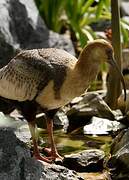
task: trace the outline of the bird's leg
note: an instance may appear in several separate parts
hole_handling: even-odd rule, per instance
[[[55,144],[53,134],[53,120],[52,120],[48,117],[47,116],[46,123],[47,123],[47,127],[48,135],[51,147],[51,148],[50,152],[48,149],[44,149],[47,153],[51,155],[49,158],[50,159],[55,160],[56,158],[60,158],[62,161],[62,157],[58,154]]]
[[[37,129],[36,125],[34,121],[30,121],[32,122],[28,122],[29,127],[32,138],[33,143],[34,147],[33,154],[36,159],[47,162],[47,163],[51,163],[51,159],[50,161],[48,158],[41,156],[38,148],[38,143],[37,142],[38,138]]]

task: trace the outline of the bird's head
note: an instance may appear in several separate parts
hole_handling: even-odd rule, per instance
[[[102,62],[106,62],[111,65],[114,69],[115,70],[116,70],[121,80],[123,87],[125,95],[125,101],[126,99],[126,90],[123,76],[118,65],[117,65],[116,61],[114,57],[114,51],[112,45],[107,41],[103,39],[98,39],[93,41],[88,43],[88,44],[84,49],[84,54],[89,54],[86,56],[89,56],[89,59],[92,59],[92,63],[96,64],[98,67],[101,63]]]
[[[93,62],[99,64],[102,62],[106,62],[110,64],[112,64],[112,60],[114,59],[114,53],[112,45],[107,41],[103,39],[99,39],[95,40],[91,42],[88,43],[85,48],[87,52],[87,49],[90,53],[89,56],[91,57]]]

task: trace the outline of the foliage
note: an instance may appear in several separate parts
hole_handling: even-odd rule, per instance
[[[66,28],[75,35],[76,39],[80,42],[81,48],[85,45],[88,40],[91,40],[97,37],[96,33],[93,31],[90,25],[93,23],[99,22],[102,20],[109,20],[111,19],[110,4],[110,0],[59,0],[35,0],[36,4],[39,9],[40,13],[49,29],[50,29],[56,32],[61,33],[61,32],[64,27]],[[129,25],[126,21],[122,19],[121,21],[122,29],[122,34],[123,34],[122,38],[124,43],[128,43],[128,35]]]
[[[100,0],[97,5],[93,5],[94,1],[95,0],[87,0],[89,1],[83,0],[66,0],[66,2],[65,11],[68,18],[68,22],[70,27],[75,33],[77,39],[79,40],[82,47],[85,45],[87,40],[91,40],[95,38],[96,36],[96,35],[89,25],[92,23],[99,21],[101,20],[99,19],[110,19],[110,14],[108,9],[106,5],[106,2],[107,4],[109,0],[103,1],[105,0]]]
[[[122,38],[122,42],[124,47],[128,46],[129,38],[129,21],[128,23],[125,19],[121,18],[121,22],[120,20],[121,26]]]
[[[63,13],[65,0],[35,0],[35,1],[40,13],[44,20],[48,28],[56,32],[60,32],[61,29],[63,25],[61,16],[62,16]]]

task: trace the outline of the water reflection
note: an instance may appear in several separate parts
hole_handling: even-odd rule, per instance
[[[106,148],[108,143],[110,146],[110,144],[112,140],[111,136],[96,136],[80,134],[75,134],[69,135],[71,134],[67,134],[62,130],[55,130],[54,133],[54,137],[57,148],[60,154],[64,155],[67,154],[75,153],[79,152],[83,150],[96,148],[105,150],[106,152],[106,149],[104,149],[104,145]],[[48,141],[48,135],[46,131],[41,129],[39,131],[40,137],[42,137],[44,139],[45,143],[42,143],[41,146],[46,146]],[[106,147],[105,145],[106,143]]]

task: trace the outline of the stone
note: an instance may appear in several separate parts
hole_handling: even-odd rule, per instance
[[[54,129],[62,129],[63,127],[64,131],[67,127],[68,125],[68,119],[66,114],[63,110],[63,108],[60,108],[54,116],[53,121]],[[41,128],[45,129],[47,128],[46,124],[46,120],[45,115],[44,113],[38,113],[36,116],[36,123],[40,129]]]
[[[120,179],[128,179],[129,175],[129,129],[125,130],[124,130],[119,133],[113,141],[111,148],[111,157],[108,162],[107,165],[108,169],[109,168],[113,179],[117,180]]]
[[[54,127],[60,129],[58,128],[63,128],[65,132],[66,132],[69,122],[68,118],[64,110],[62,109],[64,108],[60,108],[55,115],[53,120],[54,126]]]
[[[90,116],[88,115],[94,116],[92,115],[101,117],[106,118],[108,118],[112,120],[114,119],[114,115],[110,108],[109,107],[100,95],[96,92],[86,92],[84,96],[83,95],[79,102],[78,100],[77,103],[72,104],[71,108],[70,109],[67,113],[67,115],[68,117],[74,113],[75,115],[75,113],[81,116]]]
[[[117,121],[113,120],[115,121],[107,120],[109,119],[94,117],[94,115],[91,119],[91,123],[87,125],[85,125],[83,129],[84,133],[84,134],[88,134],[89,136],[89,134],[94,136],[97,135],[108,135],[108,134],[113,132],[114,133],[121,129],[123,129],[125,126],[121,123]]]
[[[95,172],[102,171],[103,169],[103,163],[105,155],[105,153],[101,150],[95,149],[91,149],[89,150],[85,150],[81,152],[76,154],[66,155],[65,156],[63,161],[63,165],[68,168],[74,170],[78,172]]]
[[[74,55],[75,55],[74,50],[72,43],[68,37],[64,35],[60,35],[51,31],[48,30],[43,20],[40,16],[37,8],[33,0],[1,0],[0,3],[0,56],[0,67],[1,67],[7,64],[10,60],[19,50],[24,49],[40,48],[53,47],[64,49],[70,53]]]
[[[13,128],[9,128],[5,127],[7,128],[0,128],[0,179],[7,180],[57,180],[83,180],[75,171],[69,170],[69,169],[59,165],[53,164],[42,163],[31,157],[30,151],[26,144],[19,139],[17,137],[15,133]]]
[[[69,169],[62,166],[56,165],[54,164],[52,165],[45,166],[44,170],[46,174],[44,175],[42,172],[43,176],[42,174],[42,179],[40,180],[85,180],[74,171],[69,170]]]
[[[101,172],[97,173],[99,172],[95,173],[79,173],[81,177],[82,176],[85,180],[111,180],[111,178],[109,172],[105,171],[103,172]]]
[[[27,121],[22,120],[21,121],[19,117],[14,116],[10,115],[6,115],[1,112],[0,113],[0,127],[6,128],[10,128],[18,130],[14,132],[17,132],[18,131],[20,132],[21,130],[21,132],[27,136],[27,131],[29,132],[28,124]],[[30,135],[29,137],[28,141],[30,139]],[[25,137],[24,135],[22,136]],[[23,141],[25,142],[24,139]]]
[[[77,97],[75,101],[74,100],[71,102],[71,106],[69,110],[68,110],[66,114],[69,120],[69,125],[67,129],[67,131],[68,133],[73,131],[77,128],[81,127],[89,123],[92,117],[95,116],[105,118],[112,120],[116,119],[115,118],[114,114],[112,111],[103,99],[101,95],[100,95],[96,92],[86,92],[82,97],[77,100]]]

